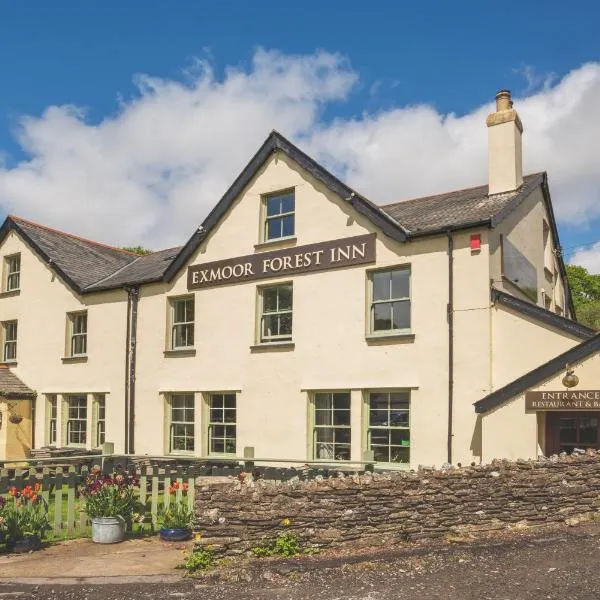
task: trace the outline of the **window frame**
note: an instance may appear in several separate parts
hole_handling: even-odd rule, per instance
[[[57,394],[47,394],[45,406],[46,408],[46,424],[45,445],[57,447],[59,439],[59,429],[58,425],[59,421],[58,416],[58,411],[59,403]]]
[[[391,337],[401,335],[411,335],[413,330],[412,315],[412,267],[410,263],[406,264],[392,265],[380,268],[367,270],[367,304],[366,335],[371,338],[384,337]],[[374,308],[376,304],[393,304],[397,302],[407,302],[409,309],[409,327],[405,328],[381,330],[375,330],[374,325]],[[391,273],[395,271],[408,271],[408,296],[395,298],[391,296],[391,291],[390,289],[390,299],[374,300],[374,279],[377,274],[384,273]]]
[[[293,342],[293,323],[294,287],[292,281],[284,281],[261,286],[257,286],[258,304],[256,332],[257,345],[288,344]],[[277,296],[277,310],[265,312],[264,308],[265,300],[265,293],[272,289],[282,288],[287,287],[291,289],[291,305],[290,309],[279,310],[279,292]],[[289,335],[271,335],[267,336],[263,335],[263,324],[266,316],[278,316],[278,330],[281,330],[281,317],[289,314],[291,321],[291,330]]]
[[[106,441],[106,394],[95,394],[93,400],[94,406],[93,404],[94,416],[93,423],[94,441],[93,448],[101,448]],[[100,437],[102,437],[102,441],[100,441]]]
[[[67,326],[68,330],[67,341],[67,352],[66,356],[74,358],[88,357],[88,345],[87,341],[88,333],[88,313],[87,309],[82,311],[76,311],[67,313]],[[81,317],[85,317],[85,331],[75,331],[78,320]],[[74,353],[75,342],[81,339],[83,340],[84,352]]]
[[[196,399],[194,392],[172,392],[167,395],[167,433],[166,446],[167,454],[172,455],[195,455],[197,444],[196,437],[197,427],[196,422],[197,418]],[[192,439],[192,449],[175,449],[173,441],[175,437],[186,440]],[[192,420],[187,420],[181,421],[173,419],[173,410],[184,410],[184,416],[187,416],[187,411],[192,410],[193,416]],[[191,397],[192,406],[174,406],[174,400],[177,398],[184,398],[189,400]],[[183,425],[186,430],[184,435],[174,436],[174,425]],[[192,426],[192,435],[187,435],[187,427]]]
[[[169,298],[169,342],[168,349],[173,350],[192,350],[195,346],[195,316],[196,312],[195,301],[195,294],[180,296]],[[177,310],[176,305],[181,302],[187,303],[191,301],[192,305],[192,315],[193,319],[190,321],[176,321],[176,314]],[[192,343],[187,345],[179,346],[175,344],[177,327],[184,327],[188,332],[186,335],[186,340],[189,340],[189,331],[187,328],[191,328],[191,333]],[[188,317],[187,312],[185,308],[186,318]]]
[[[274,243],[295,238],[296,234],[296,202],[295,187],[265,193],[261,197],[261,220],[260,243]],[[293,229],[292,233],[284,236],[269,238],[269,221],[280,219],[283,224],[283,219],[290,216],[293,218]],[[286,196],[292,194],[294,205],[293,210],[291,211],[277,213],[276,215],[268,215],[268,203],[270,199]]]
[[[310,449],[312,460],[332,463],[352,461],[352,393],[350,389],[337,389],[335,390],[315,390],[310,393]],[[327,429],[334,430],[333,441],[331,443],[333,446],[334,454],[333,458],[319,458],[317,448],[317,431]],[[348,409],[336,409],[333,405],[333,401],[336,394],[342,394],[347,395],[348,401]],[[321,425],[317,424],[317,410],[324,410],[331,411],[331,424]],[[330,395],[332,401],[330,409],[317,409],[317,395]],[[335,411],[347,411],[348,415],[348,425],[335,425],[334,418]],[[335,430],[346,430],[350,433],[348,442],[336,442],[335,437]],[[337,459],[335,455],[335,450],[336,446],[347,446],[348,452],[348,458]],[[324,444],[328,442],[320,442]]]
[[[206,394],[204,423],[206,423],[205,429],[206,441],[205,447],[207,456],[226,457],[236,457],[238,448],[238,394],[234,391],[214,391]],[[223,452],[214,451],[211,447],[214,439],[223,440],[224,448]],[[218,427],[221,426],[225,428],[223,437],[214,438],[213,433],[214,427]],[[233,422],[225,420],[225,411],[235,411],[235,419]],[[221,421],[213,421],[213,411],[221,411],[223,418]],[[222,399],[222,407],[213,407],[212,403],[213,399],[220,396]],[[232,453],[227,451],[227,441],[232,439],[234,440],[235,449]],[[226,396],[233,397],[234,401],[234,407],[226,407],[225,403]],[[233,427],[236,434],[232,437],[227,435],[227,428]]]
[[[402,469],[406,469],[410,468],[412,458],[411,451],[411,427],[412,395],[410,389],[402,388],[372,388],[364,391],[363,396],[363,450],[373,451],[375,464]],[[388,406],[387,411],[391,414],[390,401],[390,394],[406,394],[408,401],[408,426],[371,426],[371,394],[388,394]],[[388,449],[388,457],[391,453],[391,449],[395,447],[403,448],[407,448],[408,458],[408,462],[385,462],[375,460],[375,451],[372,445],[372,429],[383,429],[390,432],[401,430],[408,431],[408,444],[404,445],[391,444],[391,438],[387,445]]]
[[[63,396],[64,431],[63,442],[64,446],[68,447],[87,448],[89,440],[89,406],[87,394],[68,394]],[[83,429],[79,431],[79,436],[83,432],[85,439],[83,442],[72,442],[70,438],[72,431],[72,422],[83,423],[84,425]],[[78,407],[77,417],[71,419],[70,412],[70,402],[75,400],[83,401],[83,405]],[[83,408],[85,408],[85,418],[82,418],[79,412]]]
[[[17,318],[1,322],[2,328],[2,362],[7,364],[16,363],[18,358],[18,322]],[[14,356],[9,359],[7,351],[9,347],[15,349],[13,350]],[[8,333],[14,325],[14,338],[8,338]]]
[[[13,292],[20,291],[21,258],[21,253],[14,253],[16,254],[9,255],[4,258],[4,264],[5,274],[3,284],[3,291],[8,292]],[[11,272],[11,265],[13,261],[17,261],[17,270]],[[16,285],[11,286],[11,279],[16,279]]]

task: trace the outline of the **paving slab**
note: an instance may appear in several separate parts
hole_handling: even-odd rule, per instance
[[[163,581],[180,579],[184,572],[175,568],[182,563],[185,551],[193,547],[193,542],[175,543],[162,542],[158,537],[152,537],[125,541],[117,544],[96,544],[87,539],[70,540],[51,544],[41,550],[25,554],[10,554],[0,555],[0,583],[11,582],[32,583],[46,581],[70,580],[77,581],[104,578],[127,578],[132,582],[138,578],[159,579]]]

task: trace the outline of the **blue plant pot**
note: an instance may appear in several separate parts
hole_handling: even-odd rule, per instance
[[[191,528],[177,528],[173,529],[165,528],[160,528],[160,539],[164,541],[176,542],[188,540],[191,536],[192,532]]]

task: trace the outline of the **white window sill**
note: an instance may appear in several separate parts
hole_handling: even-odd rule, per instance
[[[266,342],[260,343],[250,346],[250,351],[254,353],[255,352],[283,351],[289,351],[295,349],[295,343],[292,341],[283,341],[279,342]]]
[[[255,250],[259,250],[269,248],[291,247],[297,245],[297,240],[296,236],[289,236],[287,237],[277,238],[259,243],[254,245]]]
[[[74,356],[69,356],[61,357],[61,361],[64,363],[80,363],[87,362],[88,360],[88,356],[86,355],[78,355]]]
[[[179,357],[196,356],[196,349],[193,347],[189,347],[185,348],[177,348],[163,351],[164,357]]]
[[[20,289],[15,289],[13,290],[7,290],[0,292],[0,298],[18,296],[20,295]]]
[[[402,333],[398,333],[380,334],[376,335],[372,334],[365,336],[367,344],[372,345],[391,343],[410,343],[414,342],[415,338],[415,334],[410,332],[406,332]]]

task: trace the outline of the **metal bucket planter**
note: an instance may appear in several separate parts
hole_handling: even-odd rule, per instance
[[[7,543],[7,549],[13,552],[18,553],[26,553],[37,550],[41,549],[41,538],[37,535],[27,535],[22,538]]]
[[[192,534],[192,530],[189,528],[176,528],[172,529],[166,528],[160,528],[160,539],[164,541],[176,542],[188,540]]]
[[[107,544],[122,542],[125,536],[126,524],[124,519],[119,516],[114,517],[100,517],[92,518],[92,541],[96,543]]]

